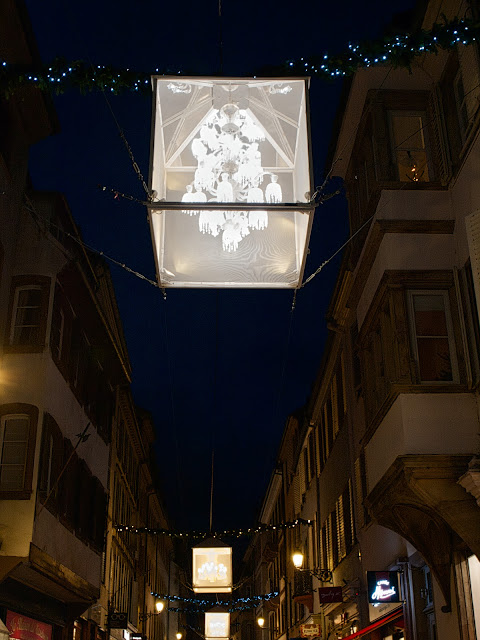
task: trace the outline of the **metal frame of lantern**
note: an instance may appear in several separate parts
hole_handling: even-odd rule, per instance
[[[161,287],[296,288],[302,281],[315,204],[311,199],[313,181],[312,172],[307,78],[186,78],[153,76],[154,109],[153,114],[150,186],[155,197],[148,207],[158,281]]]
[[[205,613],[205,640],[228,640],[230,633],[230,613],[218,605]]]
[[[232,547],[215,538],[210,538],[193,547],[192,550],[192,583],[194,592],[199,593],[230,593],[233,587],[232,566]]]

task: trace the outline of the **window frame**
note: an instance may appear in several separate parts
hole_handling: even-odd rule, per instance
[[[16,490],[0,490],[0,500],[4,500],[8,499],[15,500],[26,500],[30,499],[33,489],[32,485],[34,461],[36,445],[36,437],[39,413],[38,408],[33,405],[22,403],[12,403],[0,405],[0,464],[1,462],[3,447],[3,424],[8,417],[21,416],[27,416],[29,420],[28,437],[26,449],[25,465],[24,470],[23,488]]]
[[[410,344],[415,365],[415,374],[417,378],[417,384],[424,385],[441,385],[460,384],[460,379],[457,355],[457,351],[453,323],[451,315],[449,291],[445,289],[406,289],[407,303],[407,313],[410,332]],[[422,380],[420,373],[420,363],[417,340],[414,312],[413,299],[415,295],[434,296],[441,296],[444,302],[445,318],[447,330],[447,336],[452,372],[452,380]]]
[[[4,344],[4,351],[7,353],[29,353],[42,352],[46,345],[46,337],[47,329],[51,279],[45,276],[23,275],[13,277],[11,283],[10,298]],[[40,290],[39,323],[39,335],[37,341],[15,343],[13,340],[14,336],[15,323],[18,307],[19,292],[31,289]]]
[[[391,161],[396,173],[396,181],[407,184],[412,183],[420,183],[429,184],[435,181],[435,169],[432,157],[432,147],[429,136],[427,111],[419,109],[395,109],[387,108],[387,113],[389,136],[390,141]],[[416,133],[421,132],[424,145],[423,149],[414,149],[417,151],[423,151],[425,154],[425,159],[428,175],[428,180],[402,180],[398,165],[397,152],[403,148],[399,149],[395,142],[395,134],[393,121],[395,117],[417,117],[421,119],[422,127]],[[407,142],[408,138],[401,143]]]

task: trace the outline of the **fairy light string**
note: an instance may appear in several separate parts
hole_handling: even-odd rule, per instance
[[[164,536],[177,539],[200,539],[225,537],[232,538],[238,538],[249,535],[279,530],[292,529],[298,526],[313,526],[313,521],[299,518],[297,520],[275,524],[260,524],[255,527],[244,529],[226,530],[214,532],[210,532],[189,531],[181,532],[160,528],[140,527],[124,524],[116,524],[114,527],[118,533],[124,532],[132,534],[147,534],[157,536]]]
[[[450,20],[444,19],[443,23],[435,23],[430,30],[419,29],[411,33],[386,37],[375,41],[356,44],[350,43],[344,51],[333,55],[328,53],[288,61],[270,69],[268,74],[295,75],[304,75],[335,78],[353,75],[359,69],[390,63],[395,68],[410,68],[415,58],[426,53],[437,53],[441,50],[453,50],[458,44],[468,45],[480,39],[480,22],[472,18],[456,18]],[[103,65],[93,65],[89,62],[80,60],[69,62],[62,58],[57,58],[48,65],[29,66],[10,64],[5,60],[0,60],[0,91],[8,95],[20,87],[32,85],[59,94],[70,88],[77,88],[83,93],[100,90],[116,94],[128,91],[139,93],[151,93],[151,74],[179,76],[196,75],[179,69],[159,68],[148,72]],[[256,72],[245,75],[260,75]]]
[[[278,591],[256,596],[230,599],[231,600],[219,600],[217,599],[211,600],[196,598],[192,598],[162,594],[152,591],[151,595],[160,600],[172,603],[178,603],[184,606],[173,606],[167,607],[167,610],[179,613],[201,613],[215,605],[225,607],[229,612],[233,612],[249,610],[255,608],[261,603],[274,599],[279,595]]]

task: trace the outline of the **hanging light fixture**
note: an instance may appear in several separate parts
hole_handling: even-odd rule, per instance
[[[218,605],[205,613],[205,639],[228,640],[230,633],[230,613]]]
[[[228,593],[232,591],[232,548],[218,539],[213,538],[204,541],[192,548],[192,562],[193,570],[192,581],[194,592],[199,593]]]
[[[307,117],[307,81],[303,79],[278,80],[199,78],[177,79],[153,76],[153,85],[155,98],[151,168],[151,188],[156,195],[149,207],[149,212],[159,284],[163,287],[295,287],[301,282],[315,204],[310,202],[311,190],[310,144]]]

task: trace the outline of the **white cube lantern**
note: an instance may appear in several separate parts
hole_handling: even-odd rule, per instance
[[[214,608],[205,613],[205,640],[208,638],[219,640],[228,640],[230,633],[230,613],[219,607],[214,607]]]
[[[164,287],[296,288],[301,283],[313,216],[309,126],[308,121],[308,79],[188,78],[153,76],[154,107],[150,185],[155,194],[154,202],[148,207],[159,284]]]
[[[192,581],[194,592],[201,593],[228,593],[232,591],[232,548],[218,539],[211,538],[192,548],[193,555],[192,559],[193,571]]]

